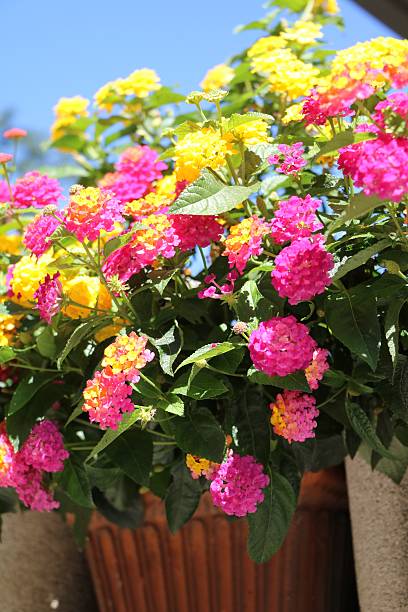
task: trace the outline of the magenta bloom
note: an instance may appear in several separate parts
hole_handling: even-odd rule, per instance
[[[126,375],[122,373],[113,374],[112,369],[108,366],[101,371],[97,371],[92,380],[88,380],[83,395],[85,401],[81,409],[88,413],[90,421],[99,423],[101,429],[117,429],[118,425],[122,419],[124,412],[131,412],[135,409],[130,397],[132,393],[132,387],[126,383]]]
[[[59,311],[62,300],[62,285],[59,279],[60,273],[58,272],[51,277],[48,273],[34,294],[34,297],[37,301],[37,306],[41,318],[49,324],[51,323],[52,319]]]
[[[309,194],[303,199],[296,196],[292,196],[286,201],[279,202],[279,206],[275,213],[274,217],[270,223],[272,237],[277,244],[281,244],[287,241],[291,241],[303,237],[308,237],[314,232],[320,230],[323,226],[316,216],[316,212],[322,201],[312,198]]]
[[[345,175],[351,176],[357,187],[361,187],[366,195],[376,195],[382,199],[400,202],[408,190],[408,138],[403,137],[395,138],[388,134],[382,134],[377,139],[364,141],[340,149],[338,164]]]
[[[314,351],[317,346],[315,341],[309,334],[308,326],[298,322],[293,315],[283,317],[275,317],[265,322],[261,322],[258,328],[251,333],[248,346],[252,361],[256,369],[265,373],[269,376],[285,376],[304,369],[311,363]]]
[[[308,162],[303,157],[304,151],[303,142],[298,142],[292,145],[280,144],[278,146],[279,154],[272,155],[268,159],[269,164],[280,164],[276,169],[277,172],[289,175],[297,174]]]
[[[10,202],[10,190],[6,181],[4,180],[0,180],[0,203],[6,203]],[[13,187],[12,190],[13,192]]]
[[[62,191],[58,181],[45,175],[42,175],[36,171],[27,173],[16,181],[14,188],[14,206],[20,208],[26,208],[31,207],[42,208],[49,205],[57,205],[62,193]]]
[[[202,299],[206,298],[221,299],[228,295],[230,295],[234,292],[235,282],[238,278],[239,274],[237,270],[233,269],[227,274],[226,278],[226,282],[221,285],[217,282],[215,274],[210,274],[205,277],[204,282],[210,286],[198,292],[198,298]]]
[[[210,487],[210,491],[214,505],[220,508],[227,514],[241,517],[251,513],[256,512],[257,504],[262,502],[264,499],[263,489],[269,485],[269,478],[263,471],[263,466],[254,459],[252,455],[241,456],[230,450],[226,459],[215,472]]]
[[[196,246],[205,247],[218,240],[223,231],[222,227],[217,221],[215,216],[197,215],[171,215],[170,218],[172,220],[174,229],[176,234],[180,240],[179,248],[183,251],[187,251],[196,247]]]
[[[314,429],[317,425],[315,418],[319,416],[319,411],[316,407],[316,401],[313,396],[296,391],[291,391],[285,390],[282,394],[278,394],[275,402],[269,405],[272,411],[271,421],[275,433],[287,439],[289,443],[294,442],[302,442],[307,439],[315,437]]]
[[[39,257],[45,253],[51,245],[50,237],[60,224],[60,221],[53,216],[40,214],[36,216],[32,222],[26,227],[23,239],[24,245],[35,255]]]
[[[358,100],[365,99],[371,96],[374,92],[373,87],[366,82],[362,81],[350,81],[346,87],[339,87],[334,86],[326,91],[320,92],[314,89],[305,99],[302,110],[306,125],[325,125],[329,117],[343,116],[341,117],[354,115],[354,110],[350,107]]]
[[[64,445],[63,438],[56,424],[49,420],[44,420],[34,426],[28,438],[21,449],[21,454],[26,464],[38,470],[48,472],[58,472],[63,470],[65,459],[69,458],[69,453],[65,450]]]
[[[77,190],[71,197],[66,212],[64,222],[67,230],[75,234],[78,240],[82,241],[86,238],[92,241],[97,239],[102,230],[109,232],[113,230],[115,222],[121,222],[124,220],[122,214],[122,205],[112,192],[93,187],[88,187]]]
[[[127,148],[121,155],[115,167],[116,171],[105,176],[100,182],[101,188],[111,190],[122,203],[128,202],[140,198],[153,189],[151,184],[163,176],[162,171],[167,169],[167,165],[158,159],[158,152],[145,145],[144,145]]]
[[[406,130],[408,123],[408,94],[404,92],[398,92],[388,96],[387,98],[376,105],[373,119],[375,123],[374,127],[381,126],[385,132],[386,131],[397,134],[403,134]]]
[[[272,283],[280,297],[287,298],[290,304],[294,305],[302,301],[306,301],[324,292],[325,288],[331,283],[329,273],[334,264],[333,256],[324,248],[324,237],[318,234],[309,237],[296,240],[282,250],[275,259],[275,267],[271,274]]]
[[[329,353],[326,349],[318,348],[313,352],[313,358],[311,363],[305,370],[306,379],[309,384],[311,390],[315,390],[318,388],[320,380],[322,380],[325,372],[329,369],[329,365],[327,360]]]

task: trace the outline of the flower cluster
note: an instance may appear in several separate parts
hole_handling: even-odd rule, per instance
[[[61,277],[61,281],[66,302],[63,308],[63,314],[73,319],[87,318],[99,311],[109,310],[112,302],[110,294],[98,277],[93,277],[86,275],[78,274],[77,276],[70,278]],[[58,292],[58,287],[54,287],[50,286],[50,288],[55,289],[55,296]]]
[[[50,511],[59,507],[59,502],[53,499],[52,492],[44,487],[43,478],[44,473],[53,473],[63,471],[64,462],[70,454],[64,448],[63,439],[54,422],[48,420],[44,420],[34,426],[34,427],[19,451],[15,451],[9,439],[3,423],[0,427],[0,487],[13,487],[23,504],[32,510],[43,511]]]
[[[207,127],[189,133],[179,140],[175,147],[175,169],[177,180],[192,182],[199,176],[202,169],[208,167],[214,170],[225,165],[227,155],[232,152],[233,148],[231,142],[227,139],[221,136],[220,131],[211,127]]]
[[[297,196],[292,196],[288,200],[279,202],[278,208],[274,213],[274,217],[270,223],[271,236],[277,244],[282,244],[287,241],[292,241],[301,238],[309,237],[313,233],[323,228],[323,224],[318,219],[316,215],[317,210],[321,204],[320,200],[312,198],[309,194],[304,199]]]
[[[45,277],[34,294],[34,298],[37,302],[37,306],[41,319],[45,320],[48,324],[51,324],[52,319],[58,312],[60,308],[62,300],[62,285],[59,279],[61,273],[57,272],[51,277],[48,273]]]
[[[26,227],[23,239],[23,243],[32,254],[39,257],[45,253],[50,248],[51,244],[50,238],[55,231],[60,226],[61,222],[56,216],[40,214],[34,218],[34,220]]]
[[[154,354],[150,350],[146,349],[147,337],[139,336],[133,331],[128,335],[119,335],[114,342],[105,349],[102,366],[111,368],[113,374],[123,373],[128,381],[136,382],[140,379],[139,370],[154,358]]]
[[[279,154],[272,155],[268,158],[269,164],[279,164],[276,169],[277,172],[289,175],[296,175],[307,163],[303,156],[304,152],[303,142],[298,142],[290,146],[291,145],[282,144],[278,145]]]
[[[319,384],[323,377],[325,372],[329,369],[329,365],[327,360],[329,353],[326,349],[318,348],[314,351],[311,364],[305,369],[305,374],[306,378],[311,390],[315,390],[318,388]]]
[[[298,238],[280,252],[275,259],[275,266],[271,274],[272,284],[281,297],[287,297],[290,304],[294,304],[311,299],[315,296],[321,294],[330,283],[329,273],[334,264],[333,256],[325,249],[323,235],[318,234],[303,238]]]
[[[110,112],[115,104],[123,104],[128,96],[134,96],[141,99],[145,98],[151,93],[161,88],[160,80],[155,71],[147,68],[143,68],[134,71],[125,78],[119,78],[114,81],[109,82],[102,86],[95,94],[95,103],[98,108]]]
[[[79,188],[71,195],[69,203],[65,213],[64,223],[67,230],[75,234],[78,240],[82,241],[86,238],[92,241],[97,239],[101,231],[111,232],[115,226],[115,222],[119,222],[123,221],[122,212],[122,208],[119,200],[109,191],[104,191],[95,187],[88,187],[86,188]]]
[[[226,514],[240,517],[245,516],[250,513],[256,512],[257,508],[257,504],[261,503],[264,499],[263,489],[269,485],[269,478],[263,471],[263,466],[257,462],[253,456],[249,455],[241,456],[229,449],[226,460],[222,463],[214,475],[210,487],[210,491],[214,505],[222,509]]]
[[[51,138],[53,142],[64,136],[66,133],[67,127],[72,133],[74,124],[81,118],[87,117],[89,113],[88,112],[89,100],[80,96],[76,96],[68,98],[66,97],[60,99],[54,108],[55,120],[51,128]]]
[[[4,314],[0,313],[0,347],[4,346],[8,346],[12,344],[16,335],[17,330],[19,326],[19,319],[15,315],[9,314]]]
[[[27,173],[16,181],[13,190],[13,206],[17,208],[28,208],[30,207],[41,208],[52,205],[57,205],[62,193],[61,188],[57,180],[41,174],[35,170]]]
[[[316,343],[309,333],[307,326],[298,322],[293,314],[285,317],[276,317],[261,323],[258,328],[251,333],[248,346],[253,364],[259,370],[270,376],[286,376],[298,370],[305,369],[311,363]]]
[[[21,305],[29,308],[34,299],[34,295],[40,284],[45,278],[48,273],[48,269],[51,259],[47,253],[37,259],[34,257],[26,255],[22,256],[16,263],[9,267],[8,274],[8,296],[15,302]]]
[[[210,91],[214,89],[218,89],[227,86],[229,82],[233,79],[235,73],[232,68],[225,64],[219,64],[208,70],[204,78],[200,84],[204,91]]]
[[[206,478],[207,480],[211,480],[214,474],[219,467],[219,464],[215,463],[204,458],[187,454],[186,457],[186,464],[190,471],[193,479],[197,479],[202,476]]]
[[[277,395],[275,402],[271,403],[270,407],[272,411],[271,422],[275,433],[291,442],[302,442],[309,438],[315,437],[314,429],[317,425],[315,420],[320,413],[316,407],[316,401],[313,396],[295,391],[290,391],[286,390],[281,394]]]
[[[215,216],[208,215],[172,215],[171,218],[174,230],[179,240],[179,250],[186,251],[193,249],[197,246],[201,247],[205,247],[214,242],[218,241],[223,231],[222,227]]]
[[[252,216],[231,227],[230,232],[224,242],[225,248],[223,255],[227,257],[230,268],[235,268],[241,274],[242,274],[250,257],[259,255],[263,252],[262,241],[263,237],[270,232],[270,226],[266,221],[256,216]]]

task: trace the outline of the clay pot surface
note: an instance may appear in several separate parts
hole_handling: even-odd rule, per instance
[[[258,566],[250,560],[246,552],[247,525],[245,520],[230,520],[213,506],[209,494],[204,495],[192,520],[173,536],[168,529],[163,502],[149,493],[145,497],[145,523],[138,530],[121,529],[95,514],[92,521],[87,555],[101,612],[350,612],[357,611],[350,530],[347,506],[347,495],[343,468],[334,468],[315,474],[307,474],[303,479],[298,508],[284,544],[270,562]]]

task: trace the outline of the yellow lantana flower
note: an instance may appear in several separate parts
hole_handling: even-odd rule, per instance
[[[34,256],[24,256],[13,266],[12,277],[10,283],[10,287],[13,293],[11,300],[25,307],[33,307],[35,302],[34,295],[39,286],[49,271],[48,268],[53,259],[49,254],[45,254],[37,260]]]
[[[0,346],[8,346],[12,344],[18,328],[19,326],[19,319],[13,315],[7,314],[0,314]]]
[[[62,284],[65,297],[77,303],[67,305],[63,308],[62,312],[67,316],[74,319],[82,318],[86,318],[94,313],[93,309],[98,308],[105,310],[109,310],[111,306],[111,298],[109,293],[105,287],[98,278],[84,275],[80,275],[68,280],[61,279]]]
[[[222,137],[219,130],[211,127],[207,127],[187,134],[175,145],[175,170],[176,176],[179,181],[185,180],[191,182],[197,178],[204,167],[210,167],[214,170],[226,164],[226,155],[232,152],[233,148],[228,139]]]
[[[208,70],[205,76],[200,85],[204,91],[208,91],[225,87],[233,78],[235,73],[233,69],[229,66],[225,64],[219,64]]]
[[[287,26],[281,34],[282,38],[288,41],[297,43],[302,46],[310,45],[316,42],[316,40],[323,37],[321,25],[308,20],[298,20],[291,26]]]

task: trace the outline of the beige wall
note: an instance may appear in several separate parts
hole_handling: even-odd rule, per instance
[[[54,609],[60,612],[96,612],[94,598],[87,567],[82,554],[77,549],[70,530],[63,522],[59,515],[51,513],[24,512],[4,515],[2,535],[0,546],[0,612],[49,612]]]

